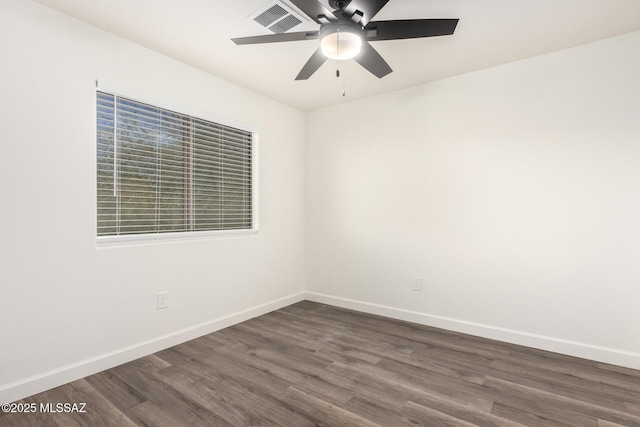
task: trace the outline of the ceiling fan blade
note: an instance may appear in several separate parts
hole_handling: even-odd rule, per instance
[[[322,53],[321,48],[318,48],[304,66],[299,73],[296,78],[296,80],[305,80],[312,76],[326,61],[327,57]]]
[[[291,0],[291,4],[292,3],[312,19],[317,23],[323,23],[317,18],[323,14],[328,20],[334,20],[333,15],[333,11],[323,5],[323,4],[316,0]]]
[[[362,47],[361,53],[353,59],[370,72],[380,78],[385,76],[393,71],[387,63],[382,57],[370,44],[365,42]]]
[[[363,16],[361,20],[361,24],[365,26],[369,23],[378,12],[387,4],[389,0],[352,0],[350,4],[347,6],[342,14],[345,17],[349,18],[357,11],[362,12]]]
[[[457,19],[419,19],[415,20],[404,20],[374,21],[369,23],[365,28],[366,39],[369,41],[407,39],[450,35],[454,33],[459,20]]]
[[[285,33],[255,36],[236,38],[231,39],[234,43],[238,45],[267,43],[284,42],[306,40],[316,39],[320,36],[318,31],[313,31],[309,32],[301,32]]]

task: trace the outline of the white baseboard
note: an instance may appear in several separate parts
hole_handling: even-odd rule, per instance
[[[187,328],[132,346],[120,349],[50,371],[46,372],[15,382],[0,386],[0,404],[15,401],[59,386],[134,360],[196,338],[253,318],[304,300],[304,291],[289,296]]]
[[[0,403],[12,402],[88,376],[233,325],[304,300],[316,302],[406,321],[506,342],[635,369],[640,369],[640,354],[586,344],[464,321],[408,310],[310,292],[301,292],[172,333],[135,345],[104,354],[15,382],[0,386]]]
[[[306,300],[406,321],[500,341],[553,352],[634,369],[640,369],[640,354],[545,336],[470,322],[413,311],[332,296],[311,292],[305,292]]]

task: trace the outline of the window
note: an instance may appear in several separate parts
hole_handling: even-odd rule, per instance
[[[152,235],[167,237],[201,237],[206,235],[255,232],[254,197],[254,138],[251,132],[156,106],[100,89],[97,93],[97,233],[99,242],[133,241],[142,237],[145,242]]]

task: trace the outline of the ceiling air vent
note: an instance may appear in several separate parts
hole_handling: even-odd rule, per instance
[[[271,2],[253,14],[248,18],[274,33],[284,33],[306,20],[299,14],[295,12],[288,6],[278,0]]]

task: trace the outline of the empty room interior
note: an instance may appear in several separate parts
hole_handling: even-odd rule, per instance
[[[243,426],[550,426],[603,427],[640,426],[640,3],[635,0],[351,0],[110,0],[0,0],[0,326],[0,426]]]

